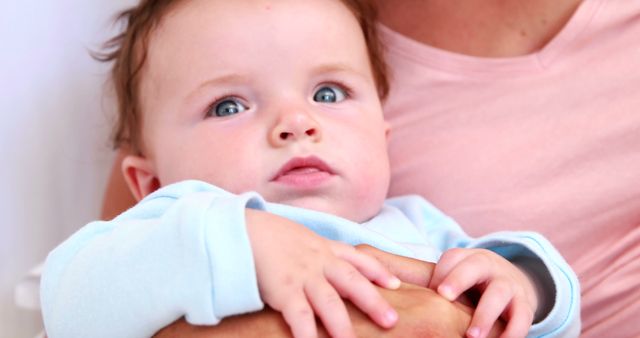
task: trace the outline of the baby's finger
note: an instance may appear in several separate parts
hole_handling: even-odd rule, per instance
[[[353,267],[346,263],[334,265],[325,269],[325,273],[329,281],[342,296],[348,299],[357,307],[370,317],[376,323],[384,328],[390,328],[397,322],[398,314],[381,295],[376,287],[372,284]]]
[[[348,262],[356,268],[363,275],[370,280],[383,287],[390,289],[396,289],[401,285],[401,281],[395,276],[379,261],[376,258],[363,253],[350,246],[339,243],[334,243],[338,245],[333,246],[334,254],[338,257]]]
[[[514,300],[510,307],[509,316],[509,320],[507,325],[501,337],[524,337],[528,332],[530,328],[533,321],[534,315],[531,309],[527,304],[523,302],[519,302]]]
[[[494,323],[505,310],[513,298],[513,291],[509,284],[500,280],[496,280],[491,282],[484,291],[480,299],[473,316],[467,332],[467,337],[477,338],[482,337],[486,337]]]
[[[438,261],[435,267],[428,287],[435,290],[456,266],[474,252],[468,249],[464,249],[454,248],[455,249],[450,249],[444,252]]]
[[[354,330],[344,302],[336,290],[326,281],[309,283],[305,287],[305,291],[308,299],[316,314],[320,319],[331,337],[352,338],[356,338]]]
[[[449,272],[437,287],[437,292],[444,297],[452,301],[458,298],[461,294],[477,285],[485,283],[492,277],[490,266],[492,262],[485,255],[471,255],[466,257],[455,266]]]
[[[435,267],[435,263],[427,262],[416,259],[393,254],[386,252],[365,244],[356,246],[357,250],[375,258],[377,260],[392,274],[398,278],[403,282],[426,287],[429,283]]]
[[[281,312],[285,321],[289,326],[295,338],[316,338],[318,335],[315,320],[315,315],[304,294],[291,297],[283,307]]]

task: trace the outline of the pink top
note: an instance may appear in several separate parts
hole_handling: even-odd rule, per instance
[[[393,71],[390,96],[385,107],[392,129],[390,144],[392,163],[391,195],[419,193],[452,216],[472,235],[507,229],[538,231],[548,237],[558,248],[575,270],[581,281],[583,337],[640,337],[640,168],[640,1],[585,0],[563,30],[540,52],[520,57],[495,59],[473,57],[447,52],[422,44],[382,27],[382,36],[388,48],[388,61]]]

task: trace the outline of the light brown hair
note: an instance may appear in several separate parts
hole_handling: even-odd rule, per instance
[[[104,62],[113,62],[111,77],[117,99],[118,111],[117,119],[111,135],[114,148],[126,147],[137,154],[141,154],[142,147],[140,134],[141,126],[140,95],[140,74],[146,60],[149,42],[151,35],[162,19],[181,0],[143,0],[136,6],[123,11],[117,15],[116,21],[125,24],[122,32],[105,43],[103,52],[94,53],[95,58]],[[351,11],[358,21],[362,30],[367,46],[372,71],[381,100],[385,99],[389,89],[386,66],[383,57],[382,49],[378,36],[376,25],[377,14],[374,6],[369,0],[340,0]]]

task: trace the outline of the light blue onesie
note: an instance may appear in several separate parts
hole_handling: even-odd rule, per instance
[[[467,236],[456,223],[420,197],[410,196],[388,199],[377,217],[365,223],[359,224],[331,215],[264,201],[257,193],[232,194],[209,184],[197,181],[186,181],[167,186],[148,196],[135,206],[111,221],[96,221],[85,226],[49,254],[42,279],[41,298],[45,327],[49,338],[148,337],[184,315],[191,324],[214,325],[225,317],[263,309],[258,289],[252,252],[245,225],[244,208],[265,210],[301,223],[324,237],[354,245],[367,244],[392,253],[434,262],[445,249],[458,247],[491,249],[508,259],[522,257],[538,257],[547,268],[554,290],[546,290],[555,305],[549,315],[532,327],[529,337],[577,337],[580,329],[578,279],[566,262],[547,240],[538,234],[530,232],[500,232],[474,239]]]

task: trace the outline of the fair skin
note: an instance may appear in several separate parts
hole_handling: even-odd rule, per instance
[[[364,221],[374,216],[385,197],[387,184],[368,184],[375,179],[388,182],[389,168],[385,152],[387,126],[384,122],[363,39],[355,18],[338,2],[287,2],[272,6],[254,1],[192,1],[173,10],[152,36],[141,85],[141,105],[143,109],[143,157],[131,156],[123,161],[125,176],[138,199],[162,186],[187,179],[196,179],[212,183],[231,192],[256,191],[270,201],[327,212],[356,221]],[[395,289],[400,283],[374,259],[344,244],[324,239],[305,228],[274,215],[247,210],[247,228],[253,249],[260,292],[265,303],[283,314],[295,337],[315,337],[315,312],[331,335],[337,337],[356,337],[341,297],[347,298],[383,328],[396,323],[397,315],[369,281]],[[345,95],[349,91],[350,99],[327,104],[316,98],[325,95]],[[336,23],[329,28],[321,28],[329,18]],[[309,48],[309,37],[315,38],[317,48]],[[358,163],[372,163],[364,172]]]
[[[152,35],[141,84],[143,119],[143,156],[127,156],[123,162],[123,172],[134,195],[139,199],[165,185],[187,179],[207,181],[234,193],[257,191],[269,201],[331,213],[358,222],[366,221],[378,212],[386,195],[389,175],[389,165],[386,153],[387,125],[383,118],[360,27],[350,11],[338,1],[305,1],[283,0],[274,5],[266,1],[203,1],[177,6]],[[314,314],[319,317],[330,335],[336,337],[354,337],[355,333],[341,297],[349,300],[379,325],[386,328],[395,325],[397,315],[371,282],[389,288],[396,288],[400,283],[378,260],[351,247],[319,237],[303,227],[273,215],[247,209],[247,229],[252,243],[261,297],[270,307],[281,312],[296,338],[317,336]],[[444,254],[435,269],[428,285],[452,302],[471,287],[483,292],[467,333],[471,337],[486,337],[499,316],[509,321],[503,336],[524,336],[538,305],[533,285],[524,274],[507,261],[486,250],[451,250]]]
[[[356,248],[376,258],[405,283],[397,290],[379,289],[385,299],[395,306],[401,318],[393,328],[385,329],[372,325],[363,313],[349,303],[346,304],[358,337],[461,337],[466,335],[474,309],[459,302],[450,302],[430,289],[419,286],[428,284],[433,272],[434,264],[391,254],[366,245],[361,245]],[[276,338],[291,337],[291,333],[280,315],[268,308],[260,312],[227,318],[216,326],[194,326],[189,324],[182,318],[156,333],[154,338],[169,338],[173,337],[194,338],[254,337],[258,331],[261,337],[269,337]],[[494,324],[489,333],[488,337],[504,336],[504,324],[500,321]],[[326,330],[321,326],[318,326],[318,337],[328,337]],[[438,316],[424,316],[433,312]]]
[[[581,0],[558,1],[554,0],[522,0],[514,1],[492,0],[473,0],[461,1],[439,0],[406,0],[396,1],[376,0],[382,8],[379,19],[385,25],[400,33],[431,46],[463,54],[488,57],[504,57],[522,55],[538,50],[548,42],[570,18]],[[443,313],[448,305],[437,301],[438,297],[422,289],[424,308],[420,311],[413,311],[400,312],[399,325],[388,331],[391,336],[404,337],[414,336],[416,327],[440,327],[439,336],[446,337],[460,336],[454,326],[445,328],[439,316],[424,316],[423,313]],[[119,168],[120,160],[116,160],[103,206],[103,219],[110,219],[132,205],[135,201],[126,191]],[[263,312],[262,316],[243,317],[239,321],[248,325],[236,325],[232,336],[253,336],[256,332],[250,328],[276,320]],[[225,336],[218,327],[198,328],[197,334],[187,324],[179,326],[174,324],[178,335],[187,334],[191,337]],[[390,257],[385,263],[391,268],[396,266],[403,270],[420,270],[421,263],[406,264],[398,257]],[[401,311],[404,297],[391,298],[387,297],[388,301],[395,305]],[[288,332],[273,330],[273,336],[288,336]],[[400,294],[406,291],[401,288],[393,293]],[[415,327],[402,324],[409,320]],[[463,318],[464,313],[457,313],[457,317]],[[354,321],[359,320],[361,316],[353,316]],[[433,318],[436,322],[428,322]],[[127,151],[120,151],[121,155]]]
[[[430,289],[418,286],[429,284],[434,264],[387,253],[366,245],[359,245],[358,249],[374,257],[386,266],[397,276],[405,282],[400,288],[395,290],[379,289],[385,299],[395,306],[401,318],[393,328],[385,329],[372,325],[363,313],[349,303],[347,307],[358,337],[463,337],[469,326],[473,309],[458,302],[450,302]],[[155,338],[163,338],[180,337],[184,338],[229,337],[254,337],[258,331],[261,337],[292,337],[286,324],[278,313],[268,308],[260,312],[227,318],[216,326],[192,326],[182,319],[156,333]],[[502,322],[497,322],[490,333],[489,337],[498,337],[504,329]],[[318,337],[328,337],[326,330],[319,325]],[[424,316],[429,313],[436,313],[438,316]]]

